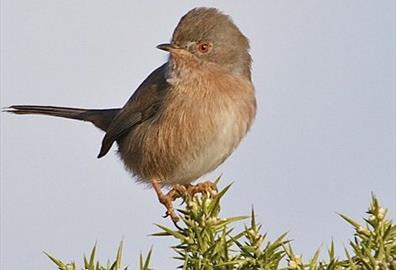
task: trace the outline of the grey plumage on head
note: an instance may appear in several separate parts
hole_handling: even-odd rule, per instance
[[[213,43],[213,48],[211,52],[206,55],[199,55],[200,58],[217,64],[239,75],[242,75],[251,80],[251,57],[249,53],[250,46],[248,40],[233,22],[232,19],[215,8],[200,7],[190,10],[187,14],[182,17],[173,33],[172,40],[172,44],[187,49],[194,54],[195,45],[203,41],[207,41]]]

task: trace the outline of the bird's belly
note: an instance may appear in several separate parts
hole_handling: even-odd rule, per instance
[[[182,95],[175,90],[176,95],[169,99],[167,105],[155,116],[137,126],[119,142],[119,153],[126,167],[142,182],[149,182],[153,180],[160,180],[164,185],[183,184],[188,184],[215,169],[233,152],[247,132],[253,120],[255,113],[255,100],[252,85],[233,84],[235,88],[219,88],[209,93],[212,95],[210,99],[205,95],[199,98]],[[195,87],[190,93],[197,93]],[[201,87],[201,92],[207,88]],[[239,94],[244,91],[244,96]]]
[[[240,129],[232,115],[225,115],[214,127],[207,138],[197,147],[192,147],[189,151],[190,153],[185,152],[184,159],[174,170],[173,174],[165,181],[169,184],[187,184],[216,169],[233,151],[240,141],[244,134],[241,134]],[[195,133],[191,136],[199,136],[199,132],[207,132],[205,129],[197,128]]]
[[[170,178],[165,180],[169,184],[187,184],[216,169],[231,153],[235,146],[220,141],[215,144],[204,147],[194,156],[187,160],[175,169],[173,174]]]
[[[230,155],[245,134],[247,129],[241,128],[233,114],[228,113],[213,120],[210,128],[205,121],[198,121],[194,123],[194,129],[181,128],[176,125],[161,125],[149,124],[140,126],[129,135],[123,141],[119,142],[119,152],[127,168],[135,175],[139,181],[148,182],[155,179],[160,180],[164,185],[183,184],[188,184],[215,169]]]

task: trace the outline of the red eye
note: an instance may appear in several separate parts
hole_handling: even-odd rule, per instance
[[[199,44],[198,45],[198,50],[202,53],[207,53],[210,49],[211,47],[209,43],[203,42]]]

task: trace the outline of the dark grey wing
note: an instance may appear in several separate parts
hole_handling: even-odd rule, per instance
[[[158,110],[164,97],[168,91],[169,85],[166,81],[165,76],[167,65],[166,63],[151,73],[143,82],[120,111],[114,118],[110,124],[103,139],[101,149],[98,158],[100,158],[107,154],[114,142],[121,136],[130,130],[135,126],[143,122],[154,115]]]

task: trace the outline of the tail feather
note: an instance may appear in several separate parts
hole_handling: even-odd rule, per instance
[[[105,109],[101,110],[93,109],[69,108],[65,107],[43,106],[29,105],[13,105],[9,107],[4,109],[3,111],[21,115],[30,114],[46,115],[50,116],[59,117],[78,120],[87,121],[93,123],[97,127],[105,131],[106,131],[111,122],[120,109]]]
[[[77,119],[81,120],[80,118],[76,118],[80,114],[85,112],[88,110],[77,108],[58,107],[50,106],[45,106],[25,105],[13,105],[5,109],[6,112],[10,112],[16,114],[35,114],[48,115],[67,118]]]

